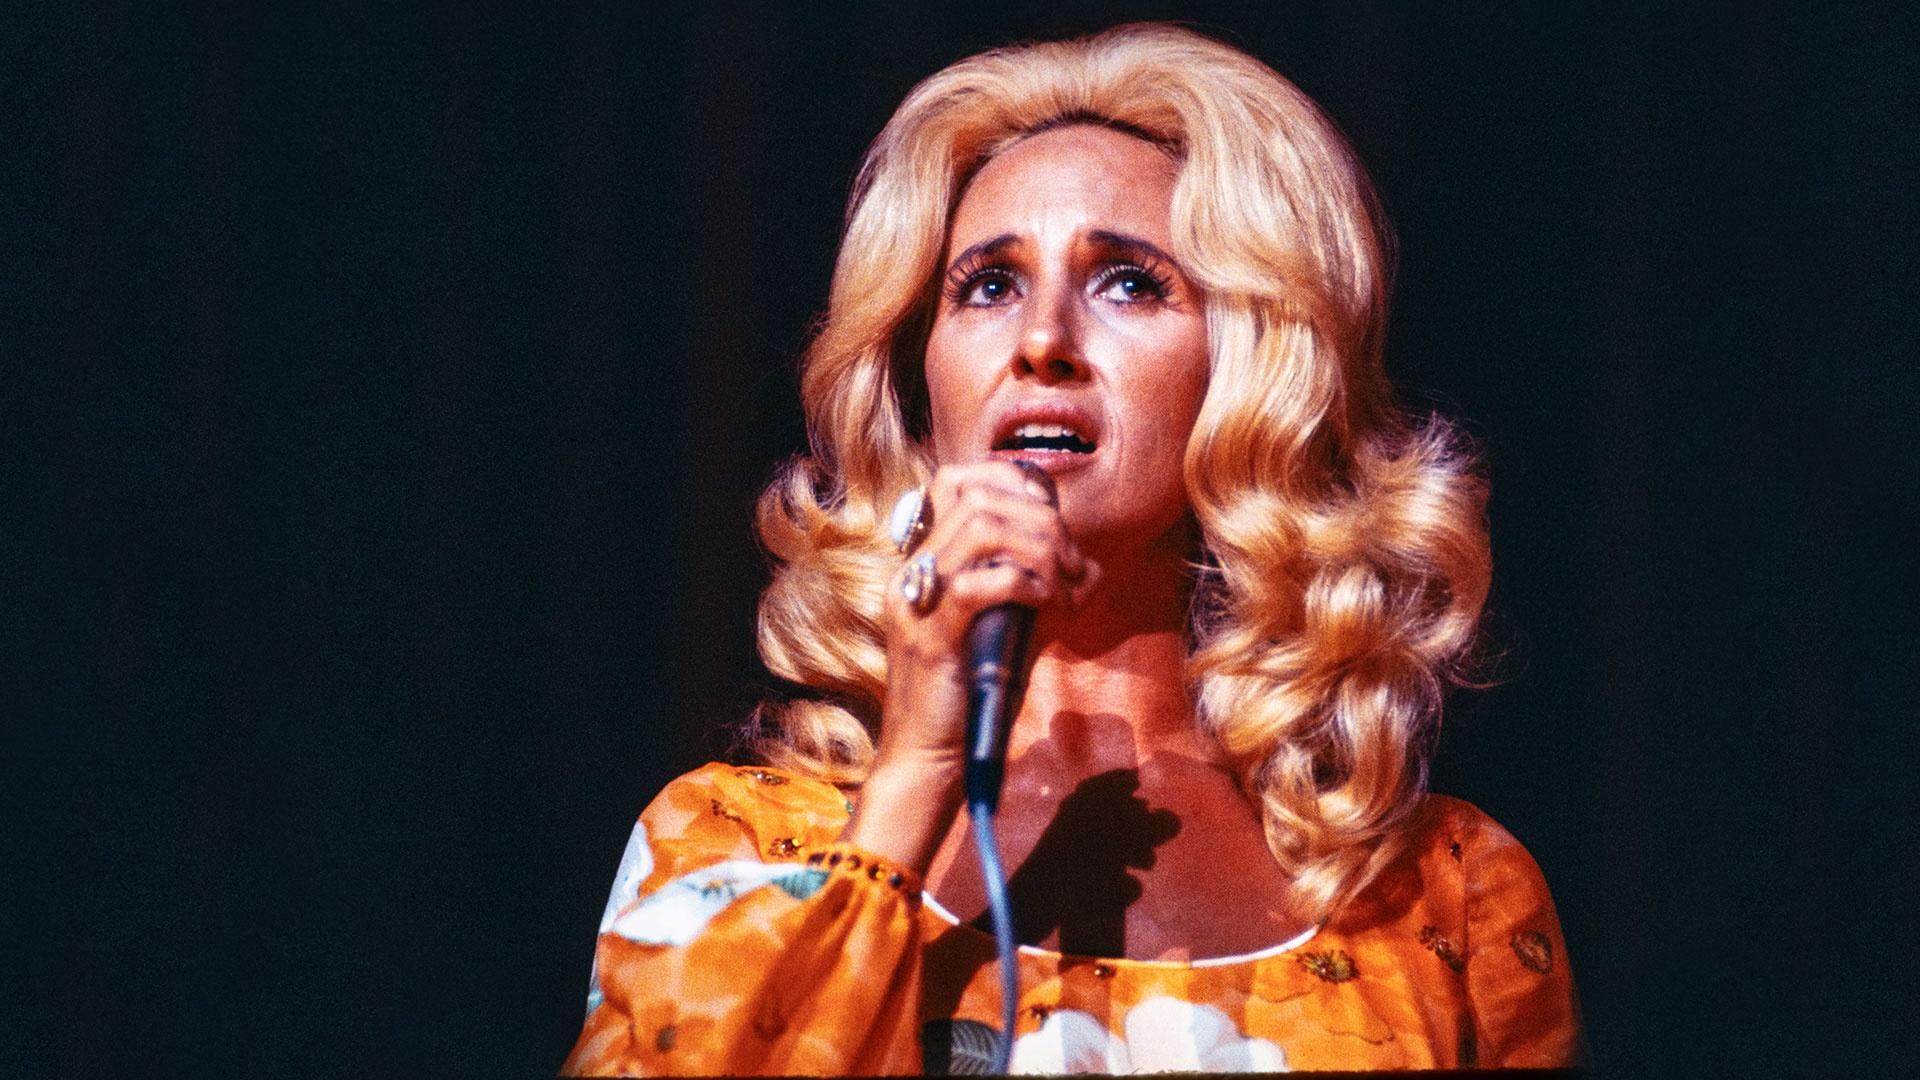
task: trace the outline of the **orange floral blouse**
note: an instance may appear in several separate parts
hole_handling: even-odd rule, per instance
[[[1002,1017],[992,935],[959,923],[923,893],[918,876],[837,841],[853,806],[839,788],[777,769],[710,764],[673,782],[640,814],[601,924],[585,1027],[561,1072],[568,1075],[937,1074],[983,1071]],[[1013,1071],[1023,1074],[1571,1066],[1578,1050],[1577,1008],[1560,928],[1540,871],[1518,841],[1469,803],[1437,795],[1427,797],[1407,852],[1338,916],[1295,939],[1255,953],[1194,961],[1107,960],[1022,948]]]

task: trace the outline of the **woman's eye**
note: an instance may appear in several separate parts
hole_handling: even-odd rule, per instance
[[[1000,273],[987,273],[979,276],[968,283],[963,293],[962,302],[982,306],[998,304],[1008,298],[1013,292],[1012,282]]]
[[[1100,284],[1099,295],[1109,300],[1121,303],[1131,303],[1160,298],[1165,295],[1165,289],[1159,281],[1147,272],[1137,269],[1120,269],[1111,273]]]

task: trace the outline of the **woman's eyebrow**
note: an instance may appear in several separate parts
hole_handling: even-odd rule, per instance
[[[1022,244],[1020,238],[1011,233],[1004,233],[997,236],[974,244],[963,250],[949,262],[949,270],[969,261],[993,257],[1001,254],[1009,248]]]
[[[1087,234],[1088,243],[1109,255],[1132,256],[1166,263],[1177,268],[1181,265],[1176,259],[1153,243],[1141,238],[1104,229],[1092,229]]]

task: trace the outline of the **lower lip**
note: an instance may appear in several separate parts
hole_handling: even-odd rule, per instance
[[[1056,478],[1091,465],[1099,452],[1097,447],[1093,452],[1081,453],[1059,450],[1009,449],[991,451],[991,457],[997,460],[1025,459],[1044,468],[1048,473]]]

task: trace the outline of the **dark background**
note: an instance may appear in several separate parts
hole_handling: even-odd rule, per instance
[[[1919,648],[1901,599],[1911,573],[1910,339],[1893,318],[1912,298],[1910,17],[1765,13],[1539,15],[1525,7],[1076,4],[811,7],[776,16],[719,3],[673,18],[622,5],[532,13],[113,7],[16,14],[8,37],[9,195],[7,465],[10,727],[5,805],[21,920],[4,963],[12,1054],[52,1072],[540,1075],[558,1066],[581,1019],[593,930],[632,816],[670,776],[728,751],[729,730],[771,686],[752,651],[753,602],[765,576],[748,509],[774,464],[802,448],[794,363],[823,304],[845,196],[861,152],[912,83],[978,48],[1153,16],[1189,19],[1270,62],[1328,108],[1374,171],[1403,245],[1390,363],[1412,403],[1460,416],[1489,450],[1497,574],[1490,626],[1508,655],[1502,685],[1453,700],[1434,786],[1477,802],[1529,845],[1555,889],[1601,1075],[1842,1071],[1907,1045],[1908,935],[1879,930],[1915,837],[1896,778]]]

